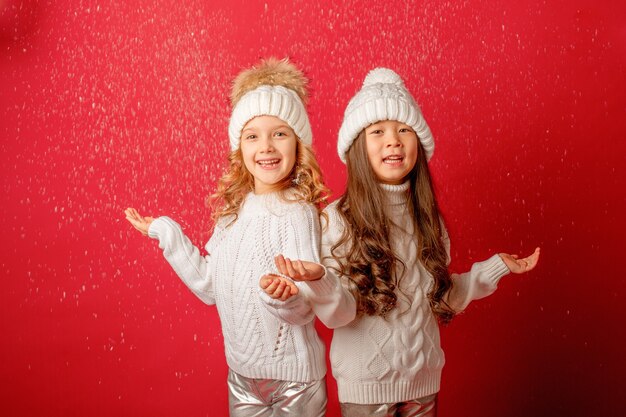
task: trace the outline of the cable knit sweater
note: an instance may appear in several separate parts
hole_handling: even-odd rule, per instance
[[[312,283],[298,283],[300,290],[291,303],[275,303],[270,299],[262,302],[259,281],[263,274],[276,270],[273,260],[274,256],[281,253],[290,258],[319,262],[320,231],[317,210],[309,204],[285,201],[276,193],[257,195],[250,193],[246,198],[234,223],[229,225],[226,219],[219,221],[206,247],[207,256],[201,256],[199,251],[184,234],[180,226],[169,217],[159,217],[150,224],[149,236],[158,240],[165,257],[185,284],[206,304],[215,304],[221,320],[227,363],[233,371],[246,377],[301,382],[323,379],[326,371],[323,345],[314,328],[313,315],[336,310],[339,281],[332,277],[322,279]],[[287,311],[300,317],[297,324],[289,324],[279,318]],[[307,302],[301,302],[300,298],[316,300],[317,312]]]
[[[439,391],[441,373],[444,362],[444,354],[441,348],[438,323],[430,308],[427,295],[433,283],[433,278],[418,261],[417,248],[407,204],[408,183],[400,185],[381,185],[385,191],[388,203],[386,210],[394,224],[390,233],[392,247],[407,267],[399,285],[405,293],[413,295],[414,301],[410,304],[399,294],[397,307],[388,314],[386,319],[376,316],[363,316],[344,327],[335,329],[330,354],[333,374],[337,381],[340,402],[366,404],[394,403],[423,397]],[[494,292],[498,282],[509,270],[497,254],[486,261],[474,264],[469,272],[462,274],[453,274],[454,286],[448,297],[449,304],[457,311],[461,311],[473,300],[485,297]],[[337,211],[335,202],[327,208],[329,227],[323,228],[322,257],[327,266],[337,266],[330,255],[330,249],[338,240],[344,228],[343,220]],[[446,232],[444,237],[449,255],[449,240]],[[343,276],[344,285],[350,287],[349,281]],[[333,268],[328,268],[327,275],[332,275]]]

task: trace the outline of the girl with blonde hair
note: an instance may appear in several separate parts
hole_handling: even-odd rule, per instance
[[[229,125],[230,153],[229,166],[219,182],[217,192],[213,195],[215,227],[205,248],[208,255],[203,256],[184,234],[180,226],[168,217],[143,217],[133,207],[126,210],[126,218],[140,232],[158,241],[166,259],[188,288],[206,304],[215,304],[220,317],[228,367],[229,408],[231,416],[324,416],[326,404],[324,345],[314,329],[315,308],[298,309],[299,323],[291,325],[279,319],[303,298],[318,300],[320,307],[334,309],[340,301],[336,290],[341,286],[333,275],[297,285],[290,281],[271,278],[261,280],[262,275],[275,270],[273,258],[278,253],[312,262],[319,262],[320,237],[319,216],[328,192],[311,148],[312,134],[305,106],[307,95],[305,78],[302,72],[286,60],[269,59],[237,76],[234,82],[231,97],[233,109]],[[287,303],[276,303],[270,294],[280,301],[290,299]],[[259,288],[260,279],[265,292]]]

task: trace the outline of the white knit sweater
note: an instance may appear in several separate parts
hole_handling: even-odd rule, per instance
[[[276,193],[257,195],[250,193],[246,198],[234,223],[229,226],[227,220],[219,221],[206,247],[207,256],[201,256],[199,251],[183,233],[180,226],[168,217],[160,217],[154,220],[149,229],[149,236],[158,240],[165,257],[182,280],[206,304],[216,304],[222,325],[227,363],[233,371],[246,377],[301,382],[308,382],[324,378],[326,370],[323,345],[314,328],[314,312],[308,302],[302,302],[301,298],[317,300],[322,316],[327,308],[330,313],[335,310],[339,282],[324,278],[313,283],[297,284],[301,290],[289,303],[276,303],[268,297],[263,301],[259,283],[260,277],[269,271],[276,272],[273,259],[278,253],[290,258],[319,262],[320,233],[318,213],[312,205],[285,201]],[[289,324],[278,318],[286,312],[299,316],[298,324]]]
[[[414,300],[410,305],[402,295],[398,295],[398,306],[388,314],[386,319],[376,316],[363,316],[344,327],[335,329],[330,354],[333,374],[337,381],[340,402],[366,404],[394,403],[423,397],[439,391],[441,373],[444,362],[444,354],[441,348],[438,323],[429,306],[427,295],[433,283],[433,278],[418,261],[417,248],[407,204],[408,183],[400,185],[381,185],[386,193],[388,203],[386,210],[395,225],[390,232],[392,247],[407,267],[399,285],[404,293],[413,295]],[[489,259],[473,265],[470,272],[462,274],[451,274],[455,284],[448,298],[449,304],[457,311],[461,311],[473,300],[485,297],[494,292],[500,278],[510,272],[498,254]],[[338,240],[345,225],[333,202],[326,210],[329,218],[329,227],[325,228],[322,240],[322,257],[327,266],[336,265],[330,255],[330,249]],[[449,255],[449,240],[446,232],[445,239]],[[345,286],[351,286],[346,278],[342,277]],[[333,268],[328,268],[327,275],[333,275]]]

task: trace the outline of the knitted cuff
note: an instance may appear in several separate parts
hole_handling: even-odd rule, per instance
[[[500,256],[497,253],[490,258],[485,261],[477,263],[476,266],[486,277],[487,281],[491,282],[492,284],[496,285],[502,277],[510,273],[510,271]]]
[[[327,272],[326,267],[320,264],[324,268],[324,273],[320,279],[313,281],[309,281],[301,282],[299,286],[305,286],[309,287],[312,298],[323,297],[331,294],[337,291],[337,283],[332,280]]]
[[[173,220],[166,216],[162,216],[157,218],[153,220],[149,227],[148,232],[148,236],[153,239],[159,239],[167,230],[167,229],[171,227],[170,222],[177,224]]]

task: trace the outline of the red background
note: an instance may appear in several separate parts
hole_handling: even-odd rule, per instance
[[[190,294],[163,259],[155,242],[141,237],[123,220],[123,209],[132,205],[151,215],[168,214],[179,221],[196,244],[203,245],[212,229],[205,201],[226,163],[229,82],[239,70],[271,55],[291,57],[311,78],[310,114],[319,161],[336,197],[344,190],[345,171],[335,152],[336,136],[345,106],[370,68],[386,65],[400,73],[420,103],[436,138],[436,151],[430,165],[453,241],[453,269],[460,271],[498,251],[528,254],[538,245],[543,249],[539,267],[527,276],[506,276],[495,295],[475,303],[442,333],[447,359],[440,396],[440,416],[624,416],[624,284],[619,258],[624,254],[626,91],[626,3],[590,1],[383,1],[376,5],[361,0],[316,2],[190,1],[0,1],[0,130],[3,161],[0,218],[2,223],[1,364],[0,410],[3,415],[81,415],[210,416],[227,414],[226,369],[217,313]],[[329,416],[339,415],[333,379],[329,377]]]

